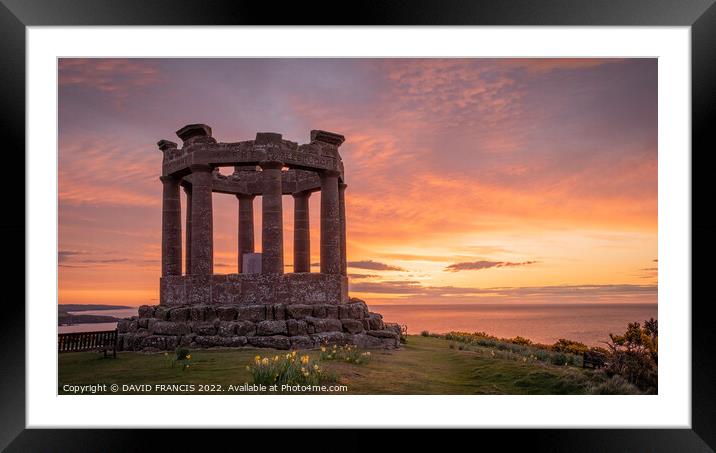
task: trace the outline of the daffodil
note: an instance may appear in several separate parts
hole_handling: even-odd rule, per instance
[[[268,365],[269,363],[269,362],[268,358],[263,358],[261,362],[264,365]]]
[[[316,364],[315,363],[313,367],[315,371],[318,371],[319,369],[318,365]]]
[[[300,360],[302,364],[307,364],[309,361],[309,356],[307,355],[305,355],[301,357]]]
[[[187,359],[191,359],[191,355],[190,354],[186,356]]]
[[[323,352],[327,351],[326,350],[326,349],[323,345],[321,348],[322,353]]]

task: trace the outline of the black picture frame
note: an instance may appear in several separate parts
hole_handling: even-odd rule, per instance
[[[568,451],[713,451],[716,447],[716,334],[709,316],[711,298],[704,295],[708,266],[696,266],[699,257],[704,262],[714,255],[714,221],[696,211],[697,201],[708,202],[713,192],[705,177],[714,153],[712,134],[716,119],[716,0],[500,0],[478,1],[373,0],[342,4],[324,1],[275,3],[255,1],[145,0],[0,0],[0,54],[2,58],[0,96],[5,188],[0,227],[6,265],[13,254],[16,262],[25,263],[25,249],[19,237],[25,238],[25,199],[18,194],[24,186],[25,162],[25,56],[26,26],[187,25],[429,25],[452,26],[478,25],[637,26],[691,26],[692,99],[692,243],[699,239],[699,247],[692,247],[692,301],[673,301],[692,305],[692,429],[579,429],[519,430],[507,433],[501,430],[485,430],[467,436],[478,438],[482,445],[498,445],[507,449],[523,446],[531,450]],[[0,275],[3,281],[2,336],[3,355],[0,376],[0,446],[10,451],[109,451],[143,450],[186,449],[194,435],[180,436],[170,433],[153,433],[147,430],[63,430],[25,429],[25,306],[18,301],[24,298],[25,265],[6,266]],[[337,433],[343,440],[334,446],[371,446],[364,432]],[[212,435],[211,445],[219,446],[225,440],[237,442],[236,434],[226,429]],[[412,440],[427,440],[428,429],[409,433]],[[383,440],[381,449],[401,447]],[[17,297],[8,296],[15,289]],[[161,421],[161,407],[156,415]]]

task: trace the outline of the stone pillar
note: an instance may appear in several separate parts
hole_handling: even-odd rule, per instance
[[[177,275],[182,275],[181,219],[181,210],[179,184],[180,179],[169,176],[162,176],[160,179],[163,185],[162,212],[162,276]]]
[[[213,271],[213,230],[212,195],[212,169],[209,165],[195,164],[190,167],[192,174],[192,194],[191,221],[192,225],[191,242],[191,275],[211,275]]]
[[[262,274],[283,274],[283,242],[282,219],[282,172],[283,164],[279,162],[261,162],[262,174],[262,258]]]
[[[341,270],[341,260],[340,245],[341,239],[339,211],[339,199],[338,176],[338,172],[323,172],[321,175],[321,211],[320,216],[321,220],[320,239],[320,265],[321,273],[326,274],[340,274]]]
[[[310,192],[293,193],[294,201],[294,272],[310,272],[310,236],[309,213],[309,202]]]
[[[237,197],[239,201],[238,239],[238,272],[243,273],[242,265],[243,261],[243,255],[246,253],[254,253],[254,226],[253,207],[254,195],[239,194]]]
[[[186,216],[185,241],[185,275],[191,275],[191,249],[192,217],[192,185],[184,185],[183,187],[186,197],[186,205],[187,209]]]
[[[345,200],[345,190],[347,186],[345,183],[339,182],[339,210],[340,230],[341,234],[340,239],[341,267],[341,274],[345,276],[347,275],[347,264],[346,241],[346,223]]]

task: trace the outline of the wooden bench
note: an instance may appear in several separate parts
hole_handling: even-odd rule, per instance
[[[599,352],[592,351],[588,351],[583,353],[583,368],[591,368],[595,369],[602,368],[606,365],[606,359],[605,355]]]
[[[116,329],[109,331],[79,332],[73,333],[61,333],[58,337],[58,353],[71,352],[91,351],[94,350],[103,351],[106,358],[108,355],[108,351],[112,350],[112,356],[116,358],[117,345],[118,339],[118,332]]]

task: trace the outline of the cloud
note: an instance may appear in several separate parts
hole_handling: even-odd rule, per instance
[[[123,143],[118,137],[109,137],[101,138],[87,134],[84,138],[61,137],[59,146],[58,187],[60,204],[102,206],[157,207],[161,205],[161,186],[157,175],[161,169],[161,156],[159,152],[147,152],[146,146]]]
[[[456,272],[466,270],[478,270],[496,267],[496,268],[505,267],[513,267],[529,265],[537,263],[537,261],[513,262],[489,261],[477,261],[475,262],[464,262],[451,264],[444,269],[445,271]]]
[[[66,261],[72,257],[81,254],[83,252],[66,250],[61,250],[59,251],[58,252],[58,263],[62,263]]]
[[[371,260],[361,260],[359,261],[348,261],[347,266],[352,268],[372,270],[383,271],[406,271],[403,268]],[[362,274],[350,274],[356,277],[352,278],[361,278],[378,277],[373,275],[368,275],[356,276]],[[321,263],[315,262],[311,263],[311,267],[319,267]]]
[[[607,297],[612,298],[629,298],[636,295],[647,296],[656,296],[658,285],[619,284],[591,285],[561,285],[545,286],[480,288],[475,287],[437,286],[423,286],[419,281],[411,280],[394,280],[379,282],[364,282],[351,284],[351,291],[366,293],[400,295],[404,296],[437,298],[456,295],[467,296],[488,296],[507,297],[517,300],[542,299],[590,299]]]
[[[363,269],[375,270],[384,271],[406,271],[403,268],[396,266],[370,260],[362,260],[360,261],[348,261],[347,264],[348,267]]]
[[[361,279],[378,278],[379,276],[380,275],[370,274],[348,274],[348,277],[352,279]]]
[[[120,101],[128,97],[139,88],[150,86],[161,81],[159,71],[152,65],[140,59],[88,59],[60,58],[58,65],[58,80],[60,87],[77,86],[93,89],[108,94],[113,98]]]

